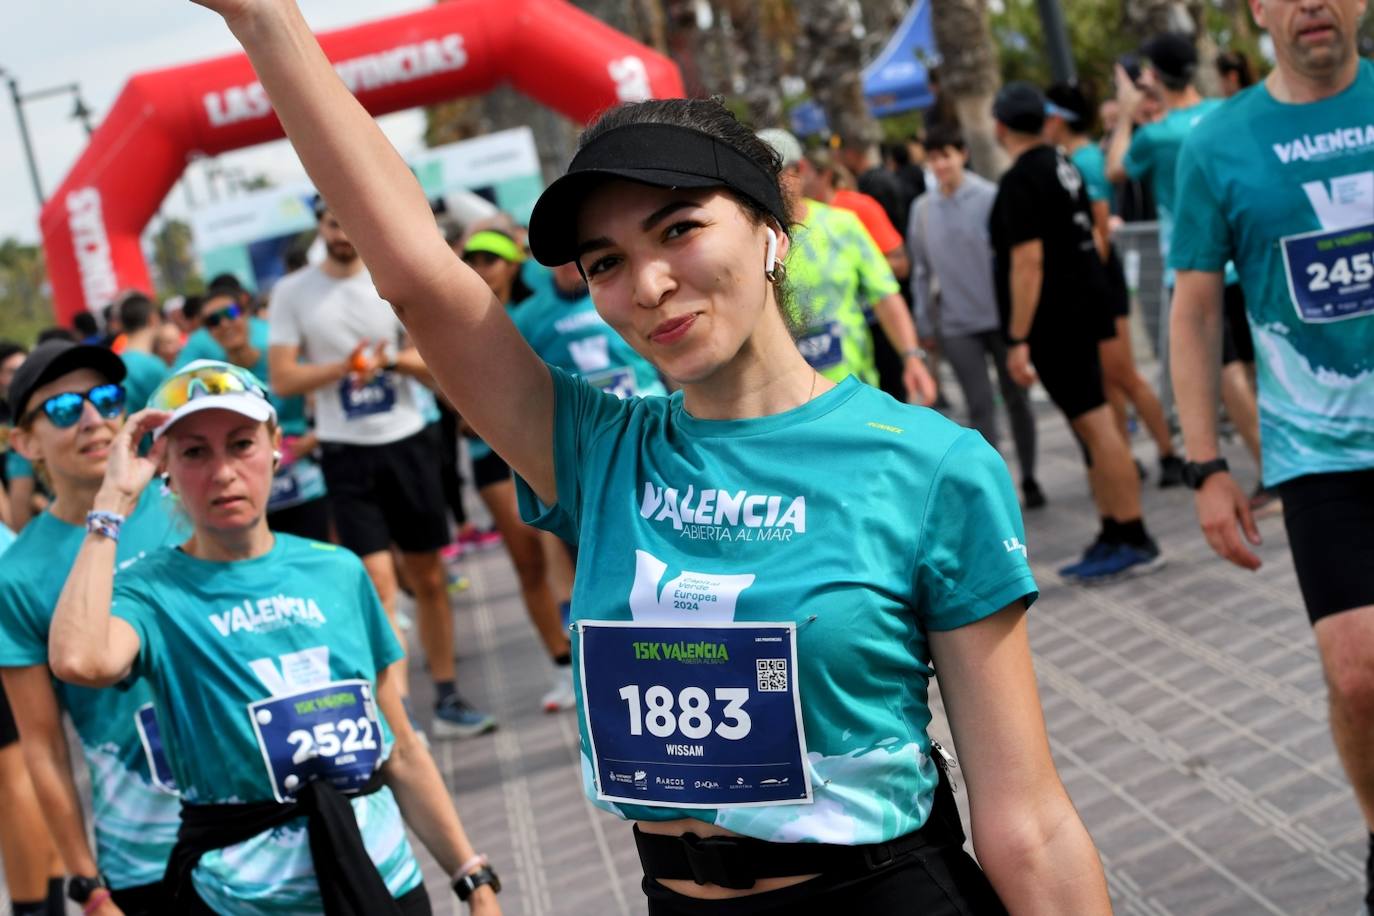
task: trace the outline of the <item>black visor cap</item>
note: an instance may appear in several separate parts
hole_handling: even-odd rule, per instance
[[[785,226],[786,212],[776,178],[743,153],[703,132],[675,125],[641,124],[616,128],[604,133],[577,153],[567,171],[544,191],[534,207],[529,224],[529,241],[532,254],[542,264],[552,267],[576,260],[578,252],[577,222],[580,208],[588,193],[607,180],[621,179],[656,187],[693,189],[725,187],[754,202]]]

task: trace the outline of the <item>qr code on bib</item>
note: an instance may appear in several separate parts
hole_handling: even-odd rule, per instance
[[[756,659],[757,677],[757,691],[762,692],[786,692],[788,688],[787,659]]]

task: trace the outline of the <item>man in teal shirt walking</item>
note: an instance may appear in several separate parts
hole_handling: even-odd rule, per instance
[[[1237,94],[1205,119],[1184,142],[1178,163],[1179,208],[1170,259],[1178,273],[1172,324],[1173,373],[1187,449],[1200,523],[1214,551],[1244,569],[1258,569],[1260,537],[1244,496],[1219,456],[1215,423],[1224,265],[1235,260],[1255,336],[1266,486],[1280,489],[1290,549],[1327,678],[1333,738],[1371,834],[1368,904],[1374,900],[1374,565],[1374,256],[1374,63],[1360,60],[1355,47],[1364,0],[1330,0],[1322,5],[1275,0],[1252,0],[1252,9],[1273,40],[1278,65],[1265,81]]]

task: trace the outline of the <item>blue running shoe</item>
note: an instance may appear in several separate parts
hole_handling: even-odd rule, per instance
[[[498,725],[491,715],[476,710],[456,694],[452,694],[436,705],[431,728],[436,738],[444,739],[461,739],[475,736],[494,730]]]
[[[1140,575],[1155,571],[1163,566],[1164,561],[1156,545],[1152,542],[1144,546],[1122,544],[1112,545],[1110,551],[1094,562],[1083,564],[1076,575],[1077,582],[1085,585],[1105,583],[1118,579]]]
[[[1057,571],[1060,576],[1067,579],[1076,579],[1080,574],[1082,569],[1100,561],[1114,549],[1114,545],[1105,542],[1099,538],[1086,549],[1080,560],[1075,563],[1064,566]]]

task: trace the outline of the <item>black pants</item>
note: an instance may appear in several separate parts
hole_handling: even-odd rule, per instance
[[[112,890],[111,894],[114,902],[127,916],[157,916],[171,912],[171,901],[161,882],[123,889]]]
[[[972,858],[959,847],[928,847],[902,857],[886,868],[860,876],[831,877],[825,875],[788,888],[729,900],[699,900],[672,892],[649,878],[642,883],[649,903],[649,916],[829,916],[846,913],[900,916],[1003,916],[1006,912],[986,878]]]
[[[432,909],[425,888],[422,884],[395,900],[405,916],[432,916]],[[221,916],[217,912],[209,907],[204,901],[197,897],[193,905],[183,916]]]
[[[460,528],[468,521],[463,499],[462,479],[459,467],[458,439],[460,435],[458,414],[444,404],[439,404],[440,422],[437,429],[439,452],[441,459],[441,481],[445,500],[456,526]]]

